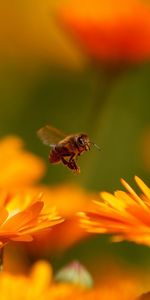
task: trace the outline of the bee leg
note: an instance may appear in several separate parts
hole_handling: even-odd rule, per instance
[[[73,159],[75,155],[73,152],[70,156],[69,160],[69,164],[72,160],[73,161],[75,160]]]
[[[69,159],[68,166],[68,167],[74,171],[74,172],[79,173],[80,173],[80,168],[77,166],[75,158],[77,157],[75,153],[72,153]]]
[[[61,155],[61,159],[63,163],[63,164],[68,166],[68,165],[72,160],[74,156],[74,153],[70,154],[71,153],[65,153],[62,157]],[[67,160],[63,157],[69,157],[69,160]]]
[[[69,161],[65,160],[64,157],[61,157],[62,163],[70,169],[76,173],[80,173],[80,169],[76,164],[75,160],[73,159],[72,158],[70,162],[70,158]]]
[[[62,161],[64,165],[68,166],[69,161],[68,163],[67,159],[66,161],[62,155],[61,160]]]
[[[70,160],[72,161],[69,160],[68,165],[68,167],[76,173],[80,173],[80,169],[77,165],[74,159]]]

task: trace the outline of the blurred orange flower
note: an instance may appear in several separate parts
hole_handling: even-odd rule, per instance
[[[58,225],[53,228],[54,232],[42,230],[36,230],[36,239],[34,239],[34,244],[29,246],[31,251],[39,255],[39,253],[47,250],[52,251],[57,250],[61,251],[67,247],[68,247],[87,234],[79,225],[76,221],[75,217],[75,213],[86,208],[91,201],[92,196],[81,189],[73,186],[66,186],[52,187],[35,184],[38,179],[44,174],[45,168],[44,162],[33,154],[24,150],[22,141],[20,138],[13,136],[9,136],[0,140],[0,162],[1,166],[0,185],[0,189],[1,205],[4,211],[4,216],[2,217],[2,224],[5,230],[8,221],[11,225],[9,228],[10,232],[8,238],[5,231],[4,234],[3,240],[0,232],[0,242],[2,238],[2,245],[5,241],[17,239],[23,242],[26,238],[31,240],[31,236],[26,237],[24,233],[24,225],[19,225],[23,222],[28,223],[28,218],[30,219],[30,214],[34,213],[33,218],[37,218],[37,222],[43,218],[46,222],[46,217],[50,214],[54,213],[53,207],[57,207],[58,215],[68,219],[64,222],[57,221]],[[45,227],[49,227],[55,223],[52,216],[52,224],[45,222]],[[42,191],[43,199],[39,200],[35,195],[40,195]],[[44,204],[44,217],[42,207]],[[11,217],[16,214],[11,222]],[[26,210],[30,211],[28,216]],[[23,218],[21,222],[19,220],[19,218]],[[36,207],[38,211],[36,215]],[[14,230],[14,235],[12,234]]]
[[[47,263],[43,261],[38,261],[33,267],[30,274],[28,276],[22,275],[12,275],[8,273],[4,272],[0,274],[0,299],[10,300],[10,294],[12,300],[32,300],[36,299],[43,300],[68,300],[72,299],[77,300],[86,299],[91,300],[95,299],[112,300],[133,300],[137,294],[137,290],[139,289],[135,280],[124,280],[124,281],[117,279],[116,285],[109,282],[108,285],[104,286],[96,287],[89,289],[85,287],[84,288],[79,285],[64,282],[56,283],[53,278],[51,266]]]
[[[37,187],[36,191],[42,191],[44,195],[45,204],[46,203],[52,206],[56,206],[57,208],[58,214],[64,217],[65,221],[54,228],[50,231],[37,235],[33,243],[27,246],[35,255],[41,253],[48,251],[49,254],[51,250],[56,252],[62,251],[67,248],[71,246],[81,239],[87,236],[87,232],[81,228],[80,224],[77,222],[76,213],[82,210],[88,209],[91,205],[93,198],[95,199],[95,194],[85,192],[83,189],[76,186],[70,185],[64,185],[60,186],[52,187],[41,186]],[[35,189],[33,189],[32,193],[35,194]]]
[[[137,184],[141,190],[143,194],[142,196],[137,195],[135,191],[129,186],[127,182],[122,179],[121,181],[124,186],[127,190],[127,192],[117,190],[113,195],[104,191],[100,194],[102,201],[95,201],[95,208],[91,211],[83,213],[80,213],[81,223],[84,228],[89,232],[96,233],[106,233],[115,234],[113,241],[129,240],[132,241],[150,246],[150,189],[146,185],[139,177],[135,176],[135,180]]]
[[[43,176],[45,172],[45,165],[43,161],[42,160],[24,149],[23,141],[19,138],[15,136],[8,136],[0,140],[0,165],[1,169],[0,180],[0,188],[10,188],[21,187],[33,184],[35,182]]]
[[[40,195],[36,197],[33,197],[29,194],[24,195],[19,194],[9,195],[5,195],[2,192],[0,195],[1,202],[0,203],[1,208],[0,213],[0,247],[5,246],[3,245],[9,241],[32,241],[34,236],[39,232],[43,231],[50,228],[55,225],[63,221],[63,219],[57,215],[55,208],[49,205],[45,205],[44,200],[42,200]]]
[[[24,150],[22,140],[16,137],[10,136],[0,140],[0,165],[1,167],[0,184],[0,248],[9,241],[32,241],[34,235],[51,227],[63,221],[63,219],[58,216],[54,207],[44,202],[39,192],[37,197],[28,191],[30,186],[43,175],[45,168],[43,161],[32,154]]]
[[[95,60],[102,62],[114,63],[123,62],[139,62],[150,58],[150,7],[148,3],[140,0],[128,0],[124,1],[116,0],[70,0],[60,8],[59,15],[60,18],[73,35],[77,38],[87,53]]]

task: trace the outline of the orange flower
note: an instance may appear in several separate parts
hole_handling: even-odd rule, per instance
[[[36,197],[33,197],[29,194],[24,195],[19,194],[9,195],[5,195],[2,192],[0,195],[1,202],[0,203],[1,208],[0,211],[0,247],[2,247],[9,241],[23,241],[25,242],[32,241],[34,236],[35,235],[40,232],[50,228],[55,225],[63,221],[63,219],[58,216],[55,209],[51,206],[45,205],[44,200],[42,200],[40,196]]]
[[[44,200],[42,200],[40,195],[35,197],[30,193],[27,192],[27,188],[43,175],[45,168],[43,161],[32,154],[23,150],[23,145],[22,140],[16,137],[10,136],[0,140],[0,166],[1,166],[0,183],[0,248],[9,241],[32,241],[34,235],[55,225],[63,221],[61,218],[57,216],[56,212],[52,205],[45,204]]]
[[[150,189],[146,185],[139,177],[135,176],[135,180],[137,184],[141,190],[143,194],[142,196],[138,196],[134,190],[123,180],[121,180],[122,183],[127,190],[127,193],[123,191],[116,191],[113,195],[104,191],[100,194],[102,201],[95,201],[95,209],[86,213],[81,213],[81,223],[83,227],[87,229],[88,232],[97,233],[108,233],[115,234],[114,241],[128,240],[143,244],[150,246]]]
[[[47,263],[43,261],[38,261],[34,266],[28,276],[22,275],[12,275],[6,272],[0,273],[0,299],[10,300],[10,294],[12,300],[50,300],[68,300],[72,299],[77,300],[94,300],[102,299],[105,300],[134,300],[136,295],[139,288],[134,280],[118,280],[116,281],[116,285],[109,282],[107,286],[94,287],[90,289],[84,287],[84,288],[79,285],[71,284],[65,282],[57,283],[53,279],[51,266]]]
[[[136,62],[150,59],[150,6],[141,0],[128,0],[124,1],[116,0],[73,0],[66,3],[60,10],[60,18],[74,36],[78,39],[85,50],[93,59],[103,62],[115,63],[118,62]]]
[[[9,273],[5,272],[0,273],[0,299],[7,300],[11,298],[13,300],[36,300],[34,299],[43,300],[47,300],[48,298],[48,291],[52,276],[52,270],[50,266],[45,262],[38,262],[34,267],[32,270],[31,274],[29,276],[19,275],[13,275]]]
[[[75,216],[78,211],[84,210],[91,206],[91,200],[96,197],[96,196],[91,193],[88,193],[76,186],[66,185],[51,187],[41,186],[37,187],[37,192],[42,191],[44,195],[45,203],[49,204],[49,205],[57,207],[58,214],[64,217],[65,221],[57,226],[51,231],[46,232],[41,234],[38,234],[33,242],[27,245],[29,251],[33,251],[34,255],[39,255],[39,253],[48,251],[49,254],[51,250],[52,251],[59,252],[71,246],[81,239],[85,238],[87,234],[80,226]],[[35,194],[35,189],[28,192]]]
[[[23,143],[21,139],[17,137],[13,136],[8,136],[0,140],[0,166],[1,170],[0,177],[0,188],[9,188],[13,189],[17,187],[18,188],[33,184],[36,181],[42,177],[45,171],[45,166],[43,161],[39,158],[23,149]]]
[[[38,254],[44,251],[50,251],[62,250],[68,247],[80,239],[87,234],[78,224],[75,219],[75,213],[86,208],[91,199],[91,196],[80,189],[72,186],[61,186],[54,188],[46,186],[32,184],[44,174],[45,166],[42,160],[31,153],[28,152],[23,149],[23,141],[17,137],[10,136],[0,140],[0,162],[1,166],[0,185],[0,193],[2,205],[6,203],[8,207],[4,207],[6,210],[9,209],[9,217],[15,213],[26,210],[26,205],[31,205],[34,198],[36,203],[35,195],[43,193],[44,199],[44,208],[47,214],[52,211],[52,207],[57,207],[58,215],[63,216],[63,218],[67,218],[67,222],[56,222],[58,223],[62,223],[52,229],[55,231],[39,231],[36,235],[36,242],[34,238],[34,244],[29,246],[31,251],[35,254]],[[22,234],[20,240],[24,241],[23,234]],[[8,204],[5,199],[10,199]],[[7,192],[11,196],[7,197]],[[7,240],[5,236],[2,240]],[[1,240],[1,234],[0,236],[0,242]],[[12,237],[8,239],[12,239]]]

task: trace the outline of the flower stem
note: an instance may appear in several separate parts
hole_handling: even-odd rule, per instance
[[[119,74],[114,70],[110,70],[106,69],[102,71],[104,72],[97,71],[95,74],[93,82],[93,99],[91,105],[90,112],[85,127],[90,138],[92,142],[97,143],[100,148],[102,147],[103,149],[103,145],[99,144],[98,139],[99,141],[101,134],[102,136],[102,129],[105,123],[105,109],[108,105],[109,97],[111,93],[112,88]],[[81,171],[82,171],[80,177],[80,183],[86,186],[90,184],[92,173],[93,165],[93,161],[94,161],[96,156],[94,151],[91,151],[93,152],[89,155],[90,156],[86,155],[82,158]]]
[[[3,256],[4,253],[3,248],[4,247],[0,248],[0,272],[4,271],[3,270],[3,258],[4,254]]]
[[[108,102],[110,93],[115,79],[117,75],[110,70],[104,70],[104,72],[99,73],[101,72],[96,71],[93,81],[93,98],[91,107],[89,115],[87,121],[86,127],[88,130],[89,135],[93,138],[96,134],[96,133],[99,128],[100,119],[102,119],[103,111]]]

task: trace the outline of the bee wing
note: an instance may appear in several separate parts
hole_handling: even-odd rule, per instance
[[[51,126],[51,125],[47,125],[43,127],[38,130],[37,133],[38,136],[45,145],[51,146],[58,143],[61,140],[65,138],[66,134],[65,134],[57,129]]]

